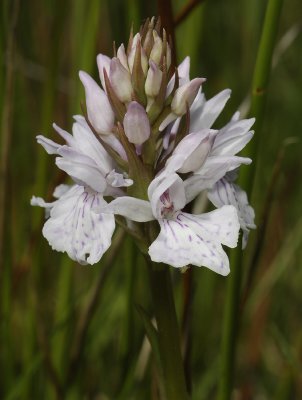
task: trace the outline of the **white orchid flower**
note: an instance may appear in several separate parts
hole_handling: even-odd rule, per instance
[[[106,207],[102,211],[119,214],[138,222],[145,222],[156,219],[160,226],[160,233],[149,248],[149,255],[154,262],[162,262],[178,268],[192,264],[198,266],[204,266],[222,275],[227,275],[229,271],[229,263],[228,258],[222,247],[222,244],[231,247],[236,247],[240,225],[235,207],[231,206],[225,206],[211,212],[199,215],[193,215],[182,211],[187,202],[184,183],[176,173],[167,176],[154,178],[148,189],[149,202],[129,197],[120,197],[114,200]]]
[[[49,217],[45,223],[42,232],[44,237],[46,238],[53,249],[62,252],[66,252],[70,258],[82,264],[94,264],[98,262],[111,244],[111,240],[115,227],[114,215],[100,213],[101,209],[106,203],[102,195],[94,191],[89,188],[77,185],[69,186],[65,185],[61,185],[54,191],[54,196],[58,199],[51,203],[47,203],[42,199],[38,197],[32,197],[30,204],[46,208]]]

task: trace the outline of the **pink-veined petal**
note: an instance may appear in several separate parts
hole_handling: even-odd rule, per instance
[[[111,243],[111,239],[115,226],[114,217],[111,215],[100,214],[99,211],[106,202],[103,200],[102,196],[83,187],[75,185],[58,200],[54,202],[50,213],[50,217],[46,222],[43,228],[43,234],[53,249],[58,251],[65,252],[74,260],[82,264],[94,264],[100,260],[102,256],[109,247]]]
[[[222,275],[227,275],[229,272],[229,261],[227,256],[219,242],[213,242],[208,239],[206,235],[202,236],[191,229],[187,224],[176,219],[174,220],[168,220],[164,219],[159,221],[161,229],[158,236],[149,248],[149,254],[152,260],[156,262],[161,262],[179,268],[192,264],[198,266],[204,266]]]
[[[183,213],[179,214],[179,220],[191,227],[193,231],[202,236],[207,236],[209,240],[218,241],[222,244],[232,248],[236,247],[237,245],[240,226],[237,212],[235,207],[231,205],[225,205],[225,206],[210,212],[198,215]]]

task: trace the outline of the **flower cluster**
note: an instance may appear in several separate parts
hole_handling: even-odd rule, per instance
[[[229,260],[221,245],[236,247],[240,226],[243,232],[243,246],[245,246],[249,230],[255,227],[253,209],[249,206],[245,192],[234,183],[238,167],[242,164],[249,164],[251,159],[236,156],[252,137],[253,119],[240,119],[238,112],[223,129],[215,130],[212,126],[230,97],[230,90],[224,90],[210,100],[206,100],[201,88],[204,78],[189,79],[190,60],[188,56],[176,69],[171,62],[171,48],[164,31],[155,20],[147,21],[136,36],[131,35],[127,49],[121,44],[113,58],[100,54],[97,58],[101,87],[84,71],[79,74],[85,89],[87,111],[84,116],[75,116],[71,135],[54,124],[55,129],[66,143],[61,145],[40,135],[36,139],[49,154],[56,154],[56,165],[73,179],[74,185],[60,185],[54,192],[55,202],[47,203],[41,198],[33,197],[31,203],[47,208],[48,217],[42,233],[56,251],[66,251],[71,258],[82,264],[92,264],[97,263],[110,245],[115,226],[115,220],[125,226],[127,230],[147,244],[147,251],[153,261],[166,263],[175,267],[183,267],[188,265],[205,266],[225,276],[229,271]],[[190,204],[203,190],[207,193],[208,198],[217,209],[200,215],[189,214]]]

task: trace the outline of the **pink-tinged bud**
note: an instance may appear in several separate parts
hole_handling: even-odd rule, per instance
[[[128,70],[124,68],[119,59],[117,58],[112,58],[110,65],[110,80],[112,87],[114,91],[118,97],[122,102],[127,102],[131,101],[132,97],[133,88],[131,82],[131,76]]]
[[[108,99],[106,94],[93,79],[86,73],[80,70],[79,76],[82,83],[84,85],[86,98],[86,103],[88,118],[90,122],[96,131],[101,134],[106,134],[110,133],[113,127],[114,123],[115,116]]]
[[[138,145],[142,144],[149,138],[150,134],[150,126],[148,117],[144,108],[137,102],[133,101],[134,102],[129,103],[128,108],[123,121],[124,129],[126,135],[129,141],[130,142]]]
[[[106,92],[106,88],[104,76],[104,68],[109,76],[109,72],[111,59],[105,55],[101,54],[100,53],[97,57],[97,62],[99,73],[100,80],[103,88]]]
[[[125,50],[124,44],[121,44],[118,49],[117,52],[117,58],[118,58],[125,69],[129,70],[128,62],[127,57]]]
[[[130,53],[128,57],[128,63],[130,72],[132,72],[134,64],[135,56],[137,48],[137,45],[141,46],[141,42],[140,36],[138,32],[134,37]],[[145,75],[147,74],[148,66],[148,61],[147,57],[143,48],[141,47],[141,63],[142,69]]]
[[[196,78],[183,85],[176,90],[174,97],[171,104],[171,109],[176,115],[181,116],[186,113],[187,107],[191,106],[196,96],[201,85],[205,80],[204,78]]]
[[[154,61],[157,64],[159,64],[161,59],[163,48],[163,44],[162,40],[159,36],[155,30],[153,32],[154,44],[150,54],[150,60]]]
[[[148,97],[156,97],[158,94],[160,89],[162,78],[162,72],[159,68],[156,63],[151,60],[149,62],[150,67],[148,71],[147,77],[145,83],[145,92]]]

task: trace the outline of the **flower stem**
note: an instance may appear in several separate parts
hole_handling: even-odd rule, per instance
[[[163,371],[164,383],[167,400],[189,400],[185,380],[184,370],[180,347],[180,337],[177,319],[172,285],[170,272],[168,266],[161,264],[152,264],[150,271],[151,288],[158,331],[159,347]]]
[[[283,0],[268,0],[268,3],[259,46],[254,73],[252,88],[252,98],[250,115],[256,117],[255,130],[255,136],[246,149],[243,155],[249,155],[254,161],[253,165],[248,168],[243,168],[239,178],[239,183],[247,192],[249,197],[252,192],[256,167],[257,155],[260,139],[260,131],[263,120],[273,52],[277,34]],[[236,341],[238,333],[239,319],[239,315],[242,269],[242,250],[238,246],[231,254],[231,261],[232,269],[228,284],[224,320],[222,341],[220,378],[218,394],[218,400],[230,400],[233,385],[233,377],[236,353]]]

